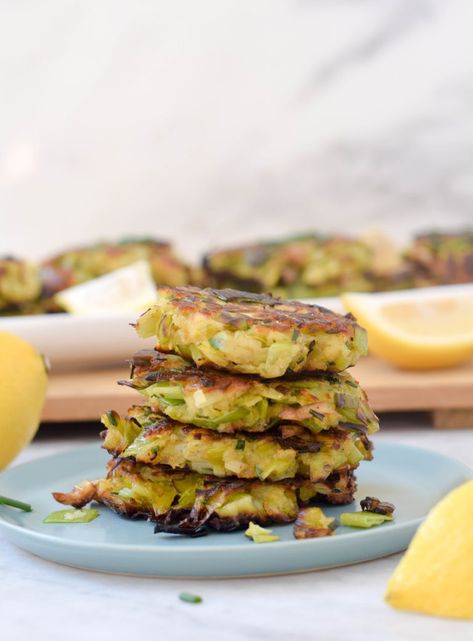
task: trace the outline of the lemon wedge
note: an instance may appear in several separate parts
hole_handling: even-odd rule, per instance
[[[473,619],[473,600],[472,596],[473,574],[473,481],[469,481],[452,491],[432,509],[424,523],[420,527],[388,584],[386,599],[387,603],[395,608],[411,610],[438,616]]]
[[[157,298],[156,289],[152,276],[150,267],[147,261],[142,260],[99,277],[82,284],[63,290],[56,295],[55,299],[61,307],[72,314],[85,316],[92,315],[114,313],[134,313],[144,311],[156,302]]]
[[[360,324],[368,330],[370,352],[402,368],[411,369],[427,369],[452,366],[469,360],[473,355],[473,285],[461,285],[377,294],[361,294],[349,293],[342,295],[342,302],[346,309],[354,314]]]

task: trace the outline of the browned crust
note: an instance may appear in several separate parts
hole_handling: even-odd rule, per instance
[[[63,504],[72,506],[76,508],[81,508],[91,501],[95,498],[97,489],[95,484],[90,481],[86,481],[75,487],[73,490],[67,493],[57,492],[53,492],[53,496],[55,500]]]
[[[174,381],[183,383],[187,386],[199,388],[226,390],[230,387],[242,389],[250,389],[255,380],[261,380],[257,377],[250,377],[246,375],[235,376],[213,368],[200,369],[178,356],[151,349],[138,351],[130,361],[131,367],[130,378],[142,377],[147,385],[162,381]],[[135,387],[133,380],[119,380],[118,384]]]
[[[100,491],[100,482],[85,482],[77,486],[69,493],[53,493],[54,498],[64,504],[78,508],[93,500],[103,503],[119,514],[131,518],[143,518],[158,521],[157,531],[170,532],[194,536],[204,533],[207,528],[222,531],[230,531],[247,526],[250,519],[261,525],[277,522],[289,522],[293,519],[279,512],[274,513],[268,512],[265,518],[249,517],[243,514],[235,518],[220,517],[207,507],[213,496],[220,492],[228,493],[238,489],[249,490],[254,486],[266,484],[259,481],[245,481],[237,479],[218,479],[207,475],[204,479],[204,488],[197,491],[195,504],[191,511],[171,508],[167,514],[159,518],[150,510],[143,511],[129,504],[126,500],[115,497],[112,493]],[[333,504],[348,503],[352,501],[357,486],[353,470],[345,469],[333,473],[324,483],[332,487],[331,493],[317,495],[311,498],[310,504],[320,501]],[[109,478],[115,475],[133,475],[137,473],[138,466],[134,462],[116,459],[109,462]],[[277,482],[277,484],[296,491],[308,481],[294,479]],[[162,471],[169,478],[184,478],[185,472]],[[299,504],[303,503],[299,496]]]
[[[330,528],[316,528],[311,526],[307,516],[310,512],[311,508],[301,508],[298,513],[297,518],[294,524],[293,532],[296,539],[319,538],[334,535],[335,531]]]
[[[351,433],[343,429],[333,428],[316,434],[299,425],[283,424],[274,427],[262,433],[248,432],[240,432],[233,434],[221,434],[208,429],[189,424],[180,423],[164,416],[158,416],[156,421],[144,429],[140,435],[150,439],[154,436],[170,434],[178,427],[186,434],[190,435],[194,439],[201,440],[208,443],[227,441],[234,441],[239,438],[251,441],[265,442],[270,443],[275,441],[284,448],[293,449],[300,453],[310,452],[315,453],[321,449],[325,440],[329,435],[333,440],[332,449],[339,449],[343,442],[351,438]],[[367,450],[371,452],[372,444],[364,434],[357,434]],[[121,456],[124,450],[106,448],[112,456]],[[102,437],[106,437],[106,429],[100,433]],[[130,456],[128,460],[134,460]]]
[[[210,288],[202,289],[192,286],[177,288],[162,286],[158,288],[158,293],[168,298],[165,305],[174,308],[175,312],[186,316],[196,313],[212,318],[237,329],[250,322],[252,326],[261,326],[284,332],[296,329],[309,334],[321,332],[352,335],[356,326],[355,318],[350,314],[343,316],[316,305],[310,305],[295,301],[286,301],[268,294],[257,294],[230,289],[219,290]]]
[[[178,382],[183,384],[191,390],[204,388],[208,391],[219,390],[217,391],[238,390],[242,392],[250,389],[256,383],[268,384],[268,380],[255,375],[241,374],[237,375],[210,367],[200,368],[189,362],[179,356],[154,349],[145,349],[137,352],[129,362],[131,366],[130,379],[119,380],[117,384],[139,389],[157,382]],[[278,390],[285,392],[284,383],[304,379],[315,381],[344,382],[333,372],[305,372],[301,375],[287,374],[284,380],[278,380]],[[137,379],[143,380],[142,385]]]

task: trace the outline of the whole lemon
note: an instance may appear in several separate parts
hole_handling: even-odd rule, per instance
[[[30,344],[18,336],[5,332],[0,332],[0,470],[6,467],[33,438],[38,428],[47,388],[47,370],[41,354]]]

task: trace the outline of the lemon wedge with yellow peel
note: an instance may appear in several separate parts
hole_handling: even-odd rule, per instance
[[[47,389],[47,373],[43,358],[32,345],[15,335],[5,332],[0,332],[0,377],[2,382],[0,386],[0,470],[6,467],[31,440],[36,432],[38,427]]]
[[[361,294],[349,293],[342,295],[342,302],[346,309],[354,314],[360,324],[368,330],[370,352],[402,368],[411,369],[427,369],[452,366],[469,360],[473,355],[473,285],[460,285],[409,291],[375,294]]]
[[[157,299],[156,289],[148,261],[142,260],[86,282],[66,289],[56,294],[55,299],[58,304],[69,313],[82,316],[115,313],[135,313],[144,311],[155,303]]]
[[[390,579],[385,597],[388,604],[394,607],[439,616],[469,619],[473,618],[473,481],[469,481],[454,490],[432,509],[424,523],[419,528],[407,551]]]

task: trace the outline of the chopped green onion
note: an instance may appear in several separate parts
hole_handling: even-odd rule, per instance
[[[22,510],[26,512],[31,512],[33,508],[29,504],[9,498],[4,496],[0,496],[0,505],[5,505],[16,508]]]
[[[255,466],[255,470],[257,478],[262,481],[264,481],[266,478],[267,474],[265,474],[264,469],[260,466],[257,463]]]
[[[245,536],[252,539],[256,543],[261,543],[274,542],[280,540],[279,536],[273,534],[271,530],[260,526],[251,521],[250,522],[248,527],[245,532]]]
[[[109,410],[111,411],[106,412],[105,416],[109,419],[110,423],[116,427],[119,423],[119,418],[120,418],[117,412],[113,410]]]
[[[350,386],[354,388],[358,389],[358,385],[355,383],[349,380],[346,380],[345,383]]]
[[[166,397],[168,399],[176,399],[183,400],[183,391],[181,387],[177,385],[172,385],[154,384],[150,390],[151,396],[153,394]]]
[[[310,409],[309,412],[309,414],[318,419],[322,421],[325,417],[324,414],[318,412],[312,409]]]
[[[213,348],[218,351],[221,349],[225,341],[225,336],[224,336],[217,334],[215,336],[211,337],[208,341],[212,348]]]
[[[300,334],[300,331],[296,329],[294,329],[291,336],[291,340],[292,342],[296,342]]]
[[[189,603],[202,603],[203,600],[202,597],[187,592],[183,592],[179,594],[179,599],[182,601]]]
[[[184,405],[185,401],[182,399],[175,399],[163,396],[161,397],[160,398],[160,402],[167,406],[175,406]]]
[[[358,528],[368,528],[378,526],[387,521],[392,521],[394,517],[390,516],[366,511],[358,512],[342,513],[340,517],[340,521],[343,526]]]
[[[236,445],[235,449],[238,450],[244,450],[246,444],[244,440],[240,439],[238,439]]]
[[[92,521],[100,515],[97,509],[89,509],[72,509],[56,511],[51,513],[44,519],[44,523],[66,524],[69,523],[86,523]]]
[[[247,416],[248,412],[247,408],[236,408],[227,413],[222,415],[217,419],[213,422],[217,425],[216,426],[229,422],[239,420]]]

